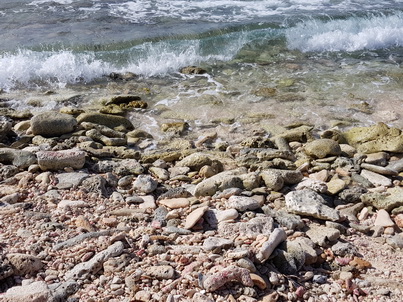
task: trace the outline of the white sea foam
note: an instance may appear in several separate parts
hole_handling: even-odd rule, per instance
[[[392,47],[403,46],[403,13],[399,13],[389,16],[357,17],[353,17],[343,20],[332,20],[326,21],[312,20],[299,23],[297,26],[287,29],[286,35],[288,47],[292,49],[298,49],[305,52],[314,51],[355,51],[365,49],[371,50]]]
[[[70,4],[74,2],[76,0],[36,0],[32,2],[31,1],[30,5],[38,5],[47,3],[51,4],[55,3],[60,4]]]
[[[90,82],[112,72],[124,72],[129,71],[146,77],[159,76],[177,72],[180,68],[189,65],[196,65],[203,62],[220,60],[225,61],[231,59],[248,40],[246,33],[234,33],[203,40],[181,40],[154,42],[147,42],[120,52],[105,53],[87,52],[83,53],[68,51],[50,52],[37,52],[30,50],[21,50],[16,53],[5,53],[0,56],[0,88],[8,90],[19,86],[32,87],[45,84],[62,88],[69,84]],[[125,57],[125,63],[118,65],[115,60],[116,56]],[[216,43],[220,43],[220,49],[215,48]]]
[[[55,52],[37,52],[26,50],[22,50],[15,54],[4,54],[0,56],[0,88],[9,89],[20,85],[29,86],[34,86],[38,84],[43,84],[47,83],[62,87],[69,83],[83,82],[88,82],[108,71],[111,70],[110,65],[94,58],[94,54],[75,54],[69,51]]]

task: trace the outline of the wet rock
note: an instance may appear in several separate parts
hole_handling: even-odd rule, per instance
[[[318,139],[313,141],[306,144],[305,144],[304,148],[306,153],[310,156],[314,158],[320,158],[318,159],[324,158],[330,156],[337,156],[341,154],[341,149],[338,143],[335,141],[331,139]]]
[[[204,207],[200,207],[191,212],[186,218],[185,224],[184,227],[186,229],[190,229],[203,217],[204,213],[208,210],[208,206],[202,206]]]
[[[241,196],[231,196],[226,203],[226,207],[232,209],[230,208],[235,209],[239,211],[244,212],[248,210],[255,210],[261,207],[261,204],[255,199],[251,197]]]
[[[368,127],[358,127],[352,128],[344,134],[346,139],[349,144],[357,148],[358,151],[364,153],[374,153],[384,151],[395,152],[399,153],[403,152],[403,136],[400,129],[394,128],[389,128],[385,123],[379,123],[375,125]]]
[[[174,279],[175,275],[175,271],[172,266],[166,265],[160,265],[158,266],[154,266],[146,267],[144,270],[144,275],[154,278],[158,279],[159,280]]]
[[[227,249],[231,247],[234,244],[233,241],[228,239],[216,237],[210,237],[206,239],[205,239],[203,243],[203,248],[207,251],[211,251],[215,253],[220,253],[222,249]]]
[[[395,187],[393,188],[389,188],[386,192],[382,193],[373,192],[363,194],[361,197],[362,202],[367,205],[371,205],[378,209],[384,209],[389,212],[393,209],[398,207],[403,206],[403,198],[402,200],[403,192],[403,188],[399,187]]]
[[[223,286],[229,282],[236,281],[241,283],[245,286],[249,286],[250,288],[254,284],[247,269],[236,267],[238,266],[231,266],[221,270],[221,271],[213,274],[209,276],[203,281],[203,285],[204,289],[208,292],[212,292],[218,289]]]
[[[132,130],[134,129],[133,125],[127,118],[120,116],[98,113],[82,113],[84,114],[80,114],[77,118],[78,123],[87,122],[103,125],[113,129],[118,128],[123,128],[127,130]]]
[[[163,123],[160,128],[162,132],[169,132],[174,133],[180,135],[184,133],[185,131],[189,129],[189,124],[186,122],[171,122],[167,123]]]
[[[285,200],[288,211],[296,214],[314,217],[320,219],[326,220],[337,221],[341,218],[338,211],[326,205],[326,201],[317,193],[311,190],[304,189],[300,191],[293,191],[289,193],[285,196]]]
[[[389,178],[374,172],[367,170],[363,169],[360,174],[361,176],[365,178],[373,184],[373,185],[378,186],[384,186],[388,187],[392,186],[392,180]]]
[[[325,247],[330,243],[336,241],[340,236],[340,231],[336,229],[322,226],[315,225],[311,225],[310,224],[309,229],[306,233],[306,234],[312,241],[320,246]]]
[[[27,275],[25,274],[31,275],[39,271],[44,265],[39,258],[38,258],[34,256],[25,254],[17,253],[13,253],[11,254],[7,254],[7,257],[9,261],[13,268],[14,274],[22,276]]]
[[[65,114],[52,111],[50,112],[45,112],[38,114],[31,118],[31,127],[33,135],[41,135],[46,137],[50,137],[59,136],[68,133],[73,132],[77,124],[77,120],[73,116]]]
[[[84,166],[86,153],[84,151],[73,149],[68,150],[54,151],[41,151],[37,152],[38,163],[41,169],[45,171],[48,170],[61,170],[65,168],[81,169]]]
[[[260,249],[256,255],[256,259],[262,263],[266,261],[270,256],[276,247],[287,238],[287,236],[284,230],[280,228],[277,228],[273,230],[273,231],[270,235],[268,241],[265,242]]]
[[[7,164],[11,164],[19,168],[26,168],[33,164],[37,163],[37,159],[34,153],[28,151],[9,148],[0,148],[0,163]]]
[[[101,143],[106,146],[124,146],[128,143],[127,142],[126,138],[122,138],[118,137],[119,138],[112,137],[112,138],[102,134],[102,133],[95,129],[91,129],[91,130],[86,131],[85,135],[90,138],[96,142]]]
[[[155,180],[149,175],[139,175],[133,183],[133,189],[147,194],[152,192],[157,188],[158,184],[159,183]]]
[[[207,71],[199,67],[193,66],[188,66],[180,69],[180,72],[184,74],[205,74]]]

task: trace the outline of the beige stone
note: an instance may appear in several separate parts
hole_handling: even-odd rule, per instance
[[[189,214],[186,218],[186,219],[184,227],[185,229],[189,229],[193,227],[204,214],[208,209],[208,206],[205,206],[198,208]]]
[[[183,208],[188,207],[190,203],[188,199],[186,198],[173,198],[171,199],[163,199],[159,201],[159,205],[160,204],[172,209]]]
[[[378,211],[376,217],[374,224],[376,226],[380,226],[387,227],[394,226],[394,223],[390,217],[387,211],[383,209],[382,209]]]
[[[260,276],[254,273],[251,273],[250,276],[255,286],[256,286],[260,289],[263,290],[267,288],[267,284],[265,280]]]

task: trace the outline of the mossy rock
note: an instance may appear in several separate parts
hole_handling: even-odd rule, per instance
[[[399,153],[403,153],[403,135],[400,129],[394,128],[389,128],[386,124],[382,123],[377,124],[369,127],[355,127],[344,133],[347,143],[352,146],[357,148],[357,151],[368,154],[369,153],[374,153],[382,151],[394,152]]]

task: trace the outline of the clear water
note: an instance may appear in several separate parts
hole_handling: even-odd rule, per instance
[[[403,1],[343,0],[297,0],[285,1],[267,0],[241,1],[215,0],[146,0],[128,1],[106,0],[4,0],[0,4],[0,88],[3,92],[0,96],[8,106],[35,111],[54,109],[67,104],[70,97],[75,96],[75,106],[91,106],[107,95],[122,93],[136,93],[150,103],[150,109],[145,112],[131,114],[133,122],[139,127],[158,132],[157,124],[167,120],[186,120],[195,126],[213,122],[229,129],[270,128],[272,124],[284,125],[298,121],[308,122],[324,128],[330,127],[333,121],[347,121],[353,124],[371,124],[380,120],[403,129],[403,69]],[[132,72],[140,76],[135,81],[113,82],[106,76],[112,72]],[[187,65],[197,65],[206,69],[209,74],[200,76],[184,76],[177,71]],[[271,94],[261,94],[264,88],[270,88]],[[57,93],[50,95],[44,94],[48,89]]]

